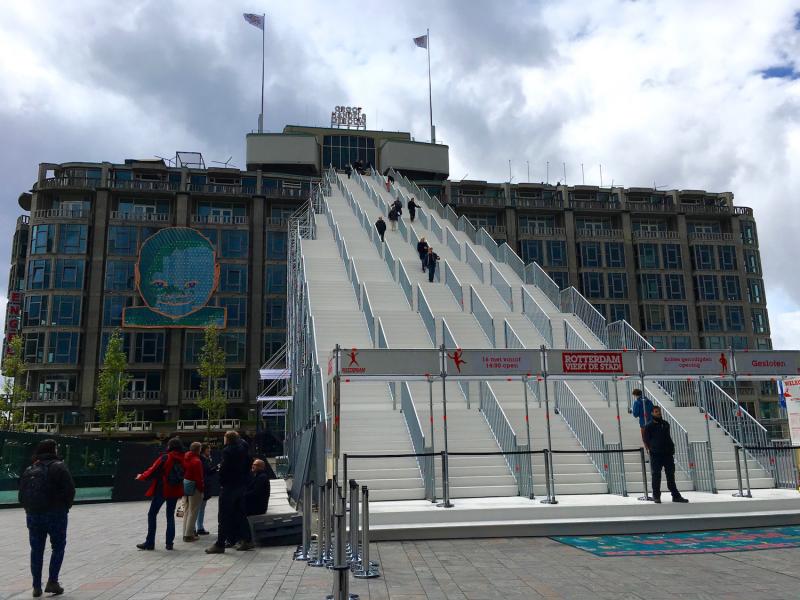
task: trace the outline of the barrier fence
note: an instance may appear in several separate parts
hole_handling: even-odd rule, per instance
[[[470,298],[471,310],[486,336],[491,346],[495,347],[495,337],[493,317],[484,304],[475,288],[470,285]]]

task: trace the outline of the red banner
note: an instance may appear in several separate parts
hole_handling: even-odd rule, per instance
[[[621,352],[600,352],[596,351],[592,352],[578,352],[564,351],[562,354],[562,366],[564,374],[624,374],[623,357]]]

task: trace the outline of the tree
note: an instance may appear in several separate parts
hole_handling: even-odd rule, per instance
[[[197,371],[201,379],[201,394],[197,405],[208,414],[208,428],[210,429],[212,420],[219,420],[225,415],[227,400],[224,390],[220,388],[219,379],[224,376],[226,359],[224,350],[220,347],[218,328],[214,325],[209,325],[204,331],[204,344],[201,350],[199,364]]]
[[[24,426],[25,413],[24,408],[31,393],[26,388],[25,383],[27,368],[24,358],[24,345],[22,336],[17,335],[9,342],[6,355],[3,361],[2,368],[5,377],[4,386],[4,393],[6,400],[6,405],[0,414],[5,429]]]
[[[131,380],[130,375],[126,373],[126,369],[128,358],[123,349],[123,338],[119,330],[115,330],[109,338],[103,360],[103,365],[97,380],[97,392],[98,396],[96,407],[103,431],[108,432],[119,427],[120,423],[129,420],[129,416],[119,411],[119,401],[123,390],[127,388]]]

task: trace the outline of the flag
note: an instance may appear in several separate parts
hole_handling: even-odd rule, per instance
[[[791,397],[791,395],[785,390],[784,385],[782,380],[778,380],[778,387],[779,399],[780,407],[785,409],[787,407],[786,402],[786,396]]]
[[[428,45],[428,34],[421,36],[414,38],[413,37],[413,41],[417,47],[423,48],[427,49]]]
[[[264,29],[264,16],[250,13],[244,13],[243,16],[246,22],[258,28],[263,31]]]

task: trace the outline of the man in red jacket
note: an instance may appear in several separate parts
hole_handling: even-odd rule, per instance
[[[175,534],[175,511],[177,500],[184,495],[183,481],[184,475],[184,453],[183,446],[179,438],[171,438],[167,446],[167,452],[161,455],[147,470],[136,477],[139,481],[152,481],[145,495],[152,498],[148,514],[148,532],[145,542],[137,545],[140,550],[153,550],[155,545],[156,524],[157,516],[162,506],[166,503],[167,530],[166,535],[166,550],[172,550]]]
[[[191,542],[199,539],[195,530],[198,511],[203,498],[204,488],[203,464],[200,458],[200,450],[203,445],[199,442],[193,442],[190,446],[190,450],[184,455],[184,480],[185,508],[183,535],[184,542]]]

